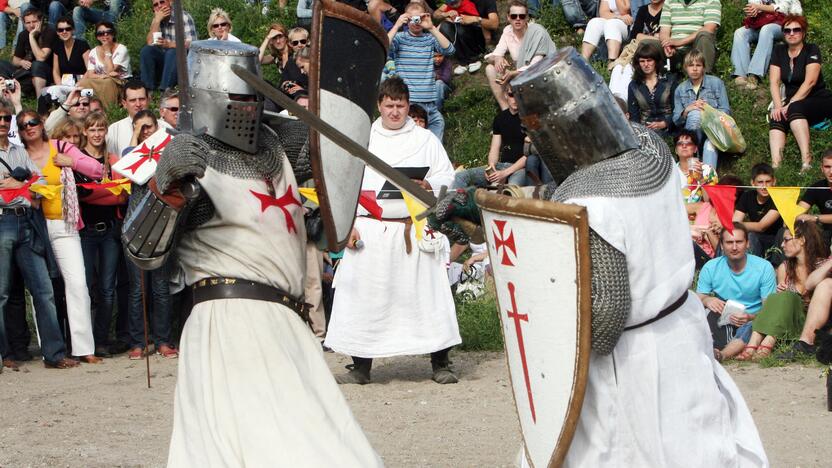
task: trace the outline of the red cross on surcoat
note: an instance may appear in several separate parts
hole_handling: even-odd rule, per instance
[[[147,147],[146,143],[142,143],[141,147],[135,150],[134,151],[142,155],[135,163],[125,168],[125,171],[129,171],[134,174],[140,167],[151,159],[155,162],[158,162],[161,156],[161,151],[171,139],[171,135],[167,135],[167,137],[158,145],[154,147]]]
[[[514,266],[508,254],[509,249],[516,258],[517,254],[513,232],[509,231],[507,236],[504,232],[507,221],[501,220],[493,220],[497,230],[493,230],[494,237],[495,249],[499,254],[502,247],[501,264],[507,266]]]
[[[525,381],[532,420],[536,423],[536,417],[532,391],[530,384],[530,379],[528,370],[522,331],[521,326],[521,321],[529,322],[528,314],[520,314],[517,310],[515,294],[515,286],[513,282],[508,282],[508,287],[510,295],[512,309],[507,312],[508,318],[513,320],[515,327],[516,335]]]
[[[291,184],[284,195],[278,198],[251,190],[250,191],[261,203],[261,212],[265,212],[269,207],[276,206],[281,209],[285,217],[288,232],[296,232],[296,227],[293,218],[286,207],[292,205],[302,206],[300,202],[294,195]]]

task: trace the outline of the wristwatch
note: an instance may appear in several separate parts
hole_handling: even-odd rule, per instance
[[[815,215],[815,221],[816,223],[820,223],[820,219],[818,215]]]

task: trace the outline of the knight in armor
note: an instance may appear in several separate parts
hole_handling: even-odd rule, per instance
[[[194,306],[183,332],[174,407],[174,423],[167,466],[378,466],[382,464],[348,407],[323,358],[321,347],[307,326],[303,292],[306,235],[296,179],[280,137],[262,122],[263,97],[230,70],[233,63],[259,74],[258,50],[252,46],[223,41],[192,42],[188,57],[194,127],[205,131],[200,135],[178,134],[165,148],[147,193],[125,222],[124,237],[131,260],[146,269],[160,267],[169,258],[184,275],[186,284],[193,288]]]
[[[599,75],[571,47],[559,50],[511,81],[527,131],[560,185],[548,187],[544,194],[551,201],[586,206],[589,215],[590,239],[592,318],[592,349],[587,386],[579,422],[564,464],[568,466],[769,466],[754,421],[736,385],[715,358],[700,298],[688,292],[694,276],[694,260],[690,246],[688,222],[678,188],[680,183],[668,147],[655,133],[638,124],[629,124]],[[441,201],[431,222],[458,242],[467,240],[464,233],[450,216],[478,220],[471,191],[460,190]]]

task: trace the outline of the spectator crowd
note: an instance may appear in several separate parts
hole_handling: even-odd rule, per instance
[[[632,122],[642,124],[673,142],[684,204],[691,222],[691,244],[700,272],[696,288],[706,309],[702,313],[713,331],[715,352],[720,358],[759,359],[770,355],[778,341],[789,341],[794,353],[813,353],[816,331],[828,322],[832,298],[830,243],[832,233],[832,149],[827,149],[816,166],[810,136],[832,124],[832,93],[825,87],[820,46],[807,40],[809,26],[799,0],[749,0],[730,51],[716,49],[723,11],[720,0],[553,0],[581,43],[580,54],[610,71],[609,87]],[[23,3],[19,8],[0,0],[0,48],[6,46],[8,27],[17,22],[10,61],[0,61],[0,192],[0,354],[7,369],[32,359],[25,293],[28,289],[44,365],[61,370],[127,352],[130,359],[142,359],[153,351],[167,358],[177,358],[176,340],[190,308],[189,291],[171,282],[172,271],[143,272],[126,260],[119,234],[134,188],[112,166],[156,133],[177,127],[177,41],[170,0],[149,0],[153,11],[137,63],[132,63],[127,45],[119,39],[120,19],[131,13],[128,1],[63,0]],[[540,186],[554,180],[525,133],[509,81],[557,49],[549,31],[534,20],[540,11],[539,0],[509,0],[499,12],[496,0],[448,0],[438,7],[433,0],[356,0],[343,2],[364,10],[386,30],[391,47],[381,81],[397,76],[407,85],[412,120],[442,141],[445,128],[444,104],[459,77],[482,71],[495,106],[490,145],[481,167],[457,168],[452,187]],[[771,103],[768,113],[770,164],[758,164],[740,178],[718,175],[725,166],[724,128],[713,128],[711,116],[730,116],[729,87],[714,73],[719,53],[730,54],[733,93],[768,86]],[[302,105],[309,96],[312,0],[300,0],[292,24],[271,23],[259,43],[259,62],[280,77],[275,87]],[[800,151],[802,173],[819,170],[823,176],[798,199],[807,212],[788,220],[771,195],[790,133]],[[306,288],[317,303],[312,328],[323,339],[333,292],[329,285],[341,253],[308,250],[311,280]],[[199,24],[185,11],[184,46],[200,38],[236,42],[232,12],[217,7]],[[481,281],[487,270],[483,246],[451,246],[449,257],[451,284]],[[717,185],[738,186],[731,223],[721,219],[708,188]],[[87,30],[94,30],[95,45],[86,42]],[[120,106],[127,117],[110,120]],[[286,112],[267,101],[267,111]],[[262,14],[275,6],[263,1]],[[470,247],[475,255],[459,257]],[[145,346],[145,326],[151,338]]]

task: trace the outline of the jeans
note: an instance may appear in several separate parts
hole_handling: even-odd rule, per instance
[[[445,123],[444,119],[436,104],[433,102],[419,102],[414,104],[416,104],[424,108],[427,113],[427,127],[441,142],[443,138]]]
[[[91,300],[95,305],[93,332],[95,347],[107,346],[112,321],[118,266],[122,254],[120,238],[120,223],[115,223],[102,231],[98,230],[93,226],[89,226],[80,231],[81,243],[83,253],[87,282],[90,287],[90,294]],[[91,284],[97,284],[94,292]]]
[[[164,90],[176,86],[177,82],[176,50],[173,48],[165,49],[159,46],[144,45],[140,51],[141,79],[147,89],[151,90],[160,89]],[[157,88],[157,77],[160,73],[161,71],[161,80]]]
[[[109,10],[103,10],[95,8],[89,8],[77,6],[73,9],[72,15],[75,26],[75,37],[80,39],[84,37],[88,23],[95,24],[101,21],[108,21],[114,23],[122,16],[127,9],[128,5],[127,0],[110,0]]]
[[[54,28],[57,24],[58,20],[62,17],[67,14],[67,10],[61,2],[52,0],[49,4],[48,11],[48,21]]]
[[[685,121],[684,128],[688,130],[695,131],[697,135],[698,141],[702,142],[702,162],[716,169],[717,168],[718,156],[717,150],[707,138],[701,127],[701,111],[697,110],[694,110],[688,113]]]
[[[758,257],[765,258],[765,254],[768,249],[776,245],[780,245],[776,241],[776,234],[767,234],[756,232],[749,232],[748,235],[749,249],[748,247],[749,252]]]
[[[436,107],[440,112],[442,109],[444,104],[444,100],[450,95],[451,89],[444,81],[440,80],[436,80],[435,84],[436,88],[436,99],[435,101]]]
[[[581,29],[585,28],[589,20],[597,16],[599,0],[561,0],[563,10],[566,21],[575,29]]]
[[[527,156],[525,169],[527,173],[532,173],[538,176],[542,184],[548,184],[554,182],[554,180],[547,166],[542,161],[539,155],[535,154],[531,154]]]
[[[59,329],[53,291],[44,256],[46,239],[36,238],[31,219],[32,213],[31,208],[24,216],[17,216],[12,213],[0,213],[0,310],[4,310],[10,294],[12,262],[16,263],[20,269],[25,283],[32,296],[36,322],[41,341],[41,349],[43,357],[47,362],[57,362],[65,357],[66,349]],[[4,314],[0,314],[0,354],[4,357],[10,355],[5,331]]]
[[[150,340],[156,344],[157,348],[163,344],[171,344],[170,336],[171,330],[171,301],[168,271],[165,266],[153,271],[147,272],[141,270],[131,262],[127,261],[127,265],[130,282],[128,327],[129,331],[131,348],[144,348],[144,307],[146,303],[148,310],[148,332]],[[146,297],[143,304],[143,284]],[[152,303],[152,315],[150,312]]]
[[[471,187],[469,186],[485,187],[490,184],[485,175],[485,167],[476,167],[456,172],[452,189]],[[509,176],[505,184],[522,186],[526,186],[526,169],[522,168]],[[495,166],[496,170],[501,170],[510,167],[511,163],[498,162]]]
[[[773,23],[768,24],[757,30],[741,27],[735,30],[733,43],[731,51],[731,60],[734,68],[733,76],[745,76],[752,74],[762,78],[768,71],[770,58],[775,41],[783,39],[783,33],[780,25]],[[756,47],[752,56],[751,49],[751,43],[756,43]]]

